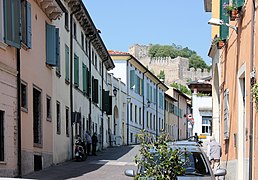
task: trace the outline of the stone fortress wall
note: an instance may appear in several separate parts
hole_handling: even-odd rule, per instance
[[[135,44],[130,47],[129,48],[129,53],[135,57],[152,72],[156,75],[158,75],[162,69],[163,71],[164,69],[165,77],[165,82],[168,86],[169,85],[174,82],[180,83],[181,84],[186,85],[187,82],[191,81],[195,81],[197,80],[211,75],[211,71],[209,73],[207,69],[201,70],[203,69],[197,68],[196,70],[193,68],[189,68],[189,62],[188,58],[178,57],[177,57],[173,59],[169,57],[154,57],[152,58],[148,56],[148,50],[150,46],[151,45],[143,45]]]

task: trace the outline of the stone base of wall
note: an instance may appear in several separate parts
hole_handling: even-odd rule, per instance
[[[53,165],[53,155],[51,154],[41,153],[43,154],[34,154],[33,152],[23,151],[22,152],[22,175],[26,175],[34,172],[34,155],[38,155],[42,156],[42,169],[44,169]]]
[[[221,168],[225,168],[227,170],[227,174],[225,178],[227,180],[236,180],[237,178],[237,172],[236,174],[237,166],[237,160],[230,160],[232,161],[225,162],[221,162]]]
[[[16,177],[18,174],[17,169],[5,169],[0,166],[0,177]]]

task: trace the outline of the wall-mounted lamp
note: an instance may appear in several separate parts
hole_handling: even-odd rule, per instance
[[[238,32],[238,28],[235,26],[229,25],[231,24],[226,23],[222,20],[221,19],[211,18],[208,22],[208,24],[218,26],[225,25],[235,30],[236,32],[237,34]]]
[[[148,100],[150,99],[147,99],[147,106],[150,107],[150,103],[152,103]]]
[[[114,87],[113,92],[114,96],[118,95],[117,94],[117,89],[115,88]]]
[[[127,102],[130,103],[131,101],[131,97],[127,97]]]

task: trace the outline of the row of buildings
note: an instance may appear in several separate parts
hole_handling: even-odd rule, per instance
[[[88,130],[92,134],[96,131],[99,140],[98,149],[100,150],[113,145],[126,145],[139,143],[135,135],[145,129],[155,138],[163,131],[167,131],[172,139],[184,139],[193,134],[193,121],[189,121],[188,116],[192,111],[190,98],[176,89],[168,87],[144,66],[131,54],[117,51],[108,51],[99,34],[99,30],[95,26],[82,1],[77,0],[0,0],[0,147],[0,176],[14,177],[24,175],[69,160],[73,159],[73,146],[75,139],[79,136],[83,138],[84,131]]]
[[[258,120],[257,115],[257,96],[256,92],[257,88],[257,66],[258,62],[257,53],[257,39],[256,32],[258,28],[257,23],[257,1],[237,0],[204,0],[205,12],[211,12],[213,18],[208,22],[212,25],[212,38],[222,40],[224,44],[223,48],[214,43],[210,47],[208,55],[212,58],[212,110],[212,118],[214,134],[216,138],[220,143],[222,147],[222,158],[224,165],[228,170],[227,179],[258,179],[258,172],[256,171],[258,164],[257,158],[258,154],[258,133],[257,124]],[[235,11],[237,16],[233,17],[232,11],[227,11],[228,6]]]

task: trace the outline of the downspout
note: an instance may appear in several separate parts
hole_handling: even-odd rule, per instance
[[[160,81],[157,85],[156,83],[156,140],[158,140],[158,130],[161,128],[159,127],[158,129],[158,123],[159,125],[158,120],[158,86],[160,83]],[[165,111],[164,112],[164,124],[165,122]],[[165,108],[163,109],[165,110]]]
[[[253,162],[253,137],[254,133],[253,128],[254,123],[253,118],[253,100],[252,87],[252,83],[250,86],[250,133],[249,140],[250,138],[249,157],[249,179],[252,180]],[[252,9],[251,26],[251,43],[250,60],[250,72],[253,72],[254,70],[254,50],[255,29],[255,7],[256,5],[255,0],[253,0],[252,3]]]
[[[180,131],[179,124],[180,126],[179,119],[179,114],[177,114],[178,118],[178,141],[180,138],[179,139]],[[180,99],[180,93],[178,93],[178,113],[179,113]]]
[[[79,5],[78,8],[70,14],[70,116],[71,122],[74,122],[73,115],[73,25],[72,27],[73,23],[73,15],[82,9],[81,8]],[[71,145],[72,159],[73,157],[73,123],[71,123]]]
[[[18,142],[17,146],[18,150],[17,158],[18,170],[18,177],[21,177],[22,173],[21,164],[21,110],[20,103],[21,105],[20,90],[21,81],[20,66],[20,49],[17,48],[16,50],[17,62],[17,134]]]
[[[145,76],[144,76],[147,71],[146,70],[143,74],[143,82],[142,87],[143,85],[142,89],[143,87],[143,110],[142,117],[143,115],[142,122],[142,127],[143,131],[145,127],[144,128],[145,124],[144,122],[146,121],[144,121],[145,117],[145,97],[144,93],[145,95],[144,90],[144,83],[145,85],[144,81],[145,77],[144,79]]]
[[[89,93],[89,118],[88,116],[89,122],[89,130],[90,134],[92,134],[91,131],[92,129],[91,122],[92,124],[91,120],[92,106],[91,108],[92,104],[92,67],[91,69],[92,65],[92,58],[91,43],[96,37],[96,34],[92,34],[91,36],[90,34],[89,47],[88,45],[89,49],[89,52],[88,50],[89,54],[89,86],[90,84]]]

